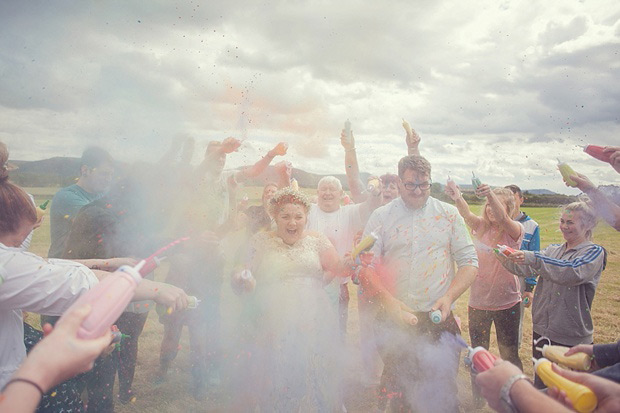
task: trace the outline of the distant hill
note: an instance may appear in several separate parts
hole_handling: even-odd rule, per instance
[[[10,161],[20,168],[15,171],[11,172],[11,179],[20,186],[29,187],[45,187],[49,186],[58,187],[67,186],[74,183],[79,174],[80,158],[56,157],[38,161]],[[574,201],[577,197],[558,194],[546,189],[523,189],[526,194],[526,205],[558,205]],[[302,188],[316,188],[320,179],[326,175],[311,173],[294,167],[293,176]],[[270,181],[278,181],[274,168],[270,166],[261,176],[247,183],[250,186],[261,186]],[[483,201],[473,196],[473,188],[470,183],[458,184],[466,197],[467,202],[480,203]],[[600,187],[614,199],[620,199],[620,188],[613,185]],[[443,195],[443,185],[434,182],[432,192],[433,196],[451,202]],[[341,182],[345,190],[349,189],[345,174],[333,174]],[[119,164],[120,169],[131,167],[133,171],[140,166],[135,165]],[[361,173],[361,179],[365,182],[371,174]]]
[[[80,159],[68,157],[56,157],[38,161],[10,161],[20,168],[11,173],[11,180],[21,186],[28,187],[44,187],[49,186],[60,187],[72,184],[79,175]],[[293,172],[293,176],[298,182],[301,187],[311,188],[315,188],[321,178],[328,175],[314,174],[294,167]],[[277,177],[273,167],[270,166],[262,175],[248,183],[250,185],[256,185],[260,186],[270,181],[276,181]],[[344,189],[349,190],[345,174],[335,174],[334,176],[342,182]],[[360,173],[362,180],[366,180],[370,175],[367,173]],[[121,163],[120,168],[129,166]]]
[[[37,161],[10,161],[20,168],[15,171],[11,172],[11,180],[19,185],[29,187],[62,186],[66,186],[74,182],[75,178],[79,176],[80,158],[58,157]]]
[[[556,195],[556,193],[552,191],[545,189],[529,189],[524,192],[528,192],[529,194],[540,195]]]

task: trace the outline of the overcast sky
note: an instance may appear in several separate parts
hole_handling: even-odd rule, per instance
[[[159,159],[173,140],[192,135],[198,144],[194,163],[199,162],[207,141],[232,136],[247,138],[241,150],[228,158],[230,167],[253,161],[282,139],[290,143],[288,158],[295,166],[316,173],[343,173],[344,155],[338,136],[346,118],[352,121],[361,171],[376,173],[395,172],[398,159],[406,153],[401,117],[407,119],[422,137],[421,152],[433,163],[433,180],[444,182],[449,173],[459,182],[468,182],[472,169],[484,181],[494,185],[516,183],[525,188],[545,188],[564,193],[578,193],[564,186],[555,166],[558,156],[599,184],[618,183],[618,176],[611,167],[584,154],[577,144],[620,145],[620,4],[617,0],[479,1],[222,1],[194,2],[152,1],[37,1],[1,0],[0,5],[0,139],[9,145],[12,159],[36,160],[57,156],[78,156],[88,144],[100,144],[122,161]]]

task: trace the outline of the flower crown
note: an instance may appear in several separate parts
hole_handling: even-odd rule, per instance
[[[273,197],[270,201],[270,211],[273,213],[284,205],[292,203],[295,204],[302,205],[307,212],[311,204],[307,196],[301,192],[288,187],[276,191]]]

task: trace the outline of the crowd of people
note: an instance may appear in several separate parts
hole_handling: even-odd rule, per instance
[[[343,129],[341,136],[350,195],[347,203],[341,181],[330,175],[319,180],[314,201],[297,187],[290,162],[282,161],[267,169],[275,158],[286,156],[288,144],[280,142],[252,165],[225,171],[227,156],[239,149],[242,141],[232,138],[209,142],[202,162],[194,169],[190,164],[195,144],[191,138],[173,146],[156,165],[133,165],[123,168],[102,148],[85,149],[76,183],[59,191],[51,200],[50,221],[51,245],[46,258],[28,252],[30,240],[42,221],[32,196],[9,180],[9,149],[0,142],[0,344],[0,411],[114,412],[115,400],[125,404],[132,399],[139,340],[150,310],[156,308],[163,327],[156,384],[165,383],[178,352],[183,326],[189,329],[192,395],[204,401],[210,389],[232,383],[245,389],[230,405],[232,411],[346,411],[344,377],[350,291],[357,291],[363,384],[379,389],[376,410],[459,412],[457,376],[462,348],[460,319],[453,312],[456,300],[469,289],[468,322],[470,346],[489,348],[491,328],[494,324],[500,356],[492,368],[471,376],[475,407],[483,407],[485,398],[496,411],[566,411],[573,406],[566,393],[553,388],[542,394],[545,384],[537,375],[530,385],[519,354],[525,309],[532,305],[532,355],[539,359],[542,344],[565,346],[593,357],[596,373],[580,373],[556,369],[556,373],[590,388],[598,398],[598,411],[620,411],[620,343],[593,345],[592,302],[608,253],[591,239],[599,216],[620,231],[620,207],[581,173],[571,176],[588,199],[563,206],[558,225],[566,242],[541,248],[538,223],[520,210],[524,197],[518,185],[495,188],[481,183],[474,193],[485,201],[480,215],[473,214],[458,185],[446,185],[446,193],[455,206],[431,196],[432,167],[419,151],[420,136],[406,127],[407,154],[398,163],[398,172],[361,181],[353,134]],[[92,306],[71,307],[82,295],[124,265],[133,266],[158,248],[182,237],[169,251],[165,282],[154,281],[153,272],[139,283],[132,301],[114,324],[124,335],[119,345],[111,345],[112,333],[86,340],[77,333]],[[235,322],[235,344],[223,343],[222,289],[230,285],[242,313]],[[249,206],[239,195],[243,182],[260,178],[265,182],[260,205]],[[23,322],[22,311],[41,314],[42,333]],[[224,356],[231,348],[243,355],[233,369],[224,367]],[[357,257],[352,256],[352,246],[368,236],[375,242]],[[608,147],[612,167],[620,173],[620,148]],[[499,244],[515,252],[497,253]],[[117,374],[119,395],[112,394]]]

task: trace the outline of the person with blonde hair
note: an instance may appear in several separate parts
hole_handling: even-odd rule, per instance
[[[565,241],[561,244],[552,244],[540,251],[527,251],[517,250],[508,257],[498,256],[504,267],[512,273],[522,277],[531,274],[532,270],[539,274],[538,284],[535,292],[532,312],[533,328],[533,357],[538,358],[543,356],[537,348],[545,344],[560,345],[570,347],[580,344],[593,344],[593,325],[591,311],[596,288],[606,263],[606,252],[603,247],[592,242],[592,232],[597,222],[596,213],[585,202],[579,201],[563,206],[559,226]],[[539,388],[545,386],[537,376],[534,384]]]
[[[471,287],[468,310],[470,340],[473,347],[482,346],[488,349],[490,341],[491,325],[495,325],[498,347],[503,358],[522,368],[519,353],[519,330],[521,294],[519,279],[502,267],[494,257],[494,250],[500,244],[515,249],[519,248],[524,234],[524,226],[513,219],[515,208],[515,199],[511,190],[503,188],[491,189],[489,185],[483,184],[477,188],[476,195],[487,198],[480,216],[474,215],[458,189],[454,191],[446,188],[446,192],[455,202],[460,214],[471,229],[476,240],[475,244],[479,262],[479,269],[477,277]],[[478,403],[482,402],[476,386],[471,386]]]

